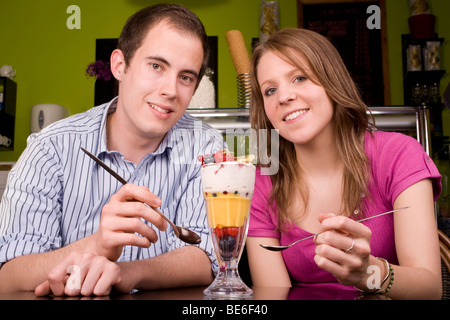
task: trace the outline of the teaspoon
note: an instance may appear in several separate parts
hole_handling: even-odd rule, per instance
[[[318,233],[311,235],[293,242],[290,244],[282,246],[275,246],[263,244],[260,244],[261,247],[268,250],[273,251],[281,251],[287,249],[296,244],[303,241],[314,237],[320,234],[321,233]],[[385,215],[391,213],[409,208],[409,206],[399,208],[372,216],[358,220],[355,222],[360,222],[368,220]]]
[[[192,244],[198,244],[202,241],[198,234],[187,228],[175,225],[172,221],[165,216],[160,210],[155,207],[150,206],[144,203],[146,205],[150,207],[154,210],[171,225],[174,231],[176,236],[181,240],[187,243]],[[97,163],[101,166],[113,176],[120,182],[125,185],[128,182],[119,175],[109,167],[103,162],[91,153],[82,147],[80,148]]]

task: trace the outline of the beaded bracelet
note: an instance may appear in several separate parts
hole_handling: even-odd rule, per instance
[[[374,293],[379,294],[386,294],[391,288],[394,281],[394,271],[392,267],[389,262],[385,259],[381,258],[377,258],[385,262],[387,267],[388,267],[388,273],[387,275],[380,286],[381,287],[390,275],[390,281],[386,289],[382,291],[377,291]]]

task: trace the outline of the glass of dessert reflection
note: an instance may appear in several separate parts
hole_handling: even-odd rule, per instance
[[[202,180],[202,189],[206,204],[209,227],[214,249],[219,265],[219,269],[214,280],[208,288],[203,291],[206,296],[221,298],[243,298],[251,295],[252,291],[243,281],[238,272],[238,264],[242,254],[247,234],[251,199],[253,195],[255,180],[255,166],[245,157],[236,161],[233,155],[229,153],[225,156],[219,150],[220,156],[206,156],[202,158],[201,176]]]

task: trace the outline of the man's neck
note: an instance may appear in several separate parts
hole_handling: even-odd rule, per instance
[[[140,137],[129,130],[122,129],[115,117],[117,115],[113,113],[107,116],[106,125],[107,149],[111,151],[117,151],[123,154],[125,160],[130,161],[137,164],[148,154],[156,151],[162,141],[163,137],[157,139],[155,138],[151,140]]]

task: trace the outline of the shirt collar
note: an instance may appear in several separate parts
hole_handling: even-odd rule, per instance
[[[167,149],[167,152],[173,151],[172,150],[177,143],[177,138],[175,134],[174,136],[174,132],[179,129],[179,122],[184,116],[184,114],[176,124],[171,128],[168,131],[155,152],[151,154],[155,155],[164,153]]]
[[[117,103],[118,97],[113,98],[109,103],[107,103],[104,109],[99,133],[99,144],[98,155],[104,152],[108,152],[107,147],[107,133],[106,124],[108,115],[114,113],[117,107]]]

